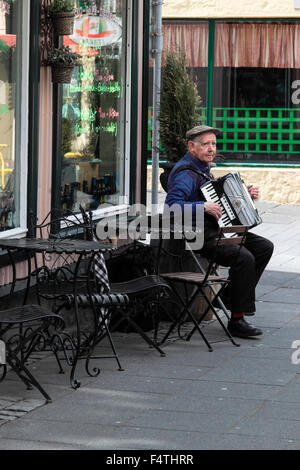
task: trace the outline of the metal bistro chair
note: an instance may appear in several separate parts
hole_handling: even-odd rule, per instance
[[[122,295],[129,299],[128,305],[124,308],[118,310],[118,317],[112,327],[115,330],[122,323],[127,321],[134,331],[140,335],[148,345],[154,348],[159,352],[161,356],[165,356],[165,352],[160,347],[157,340],[157,334],[159,322],[159,307],[160,299],[164,297],[169,297],[171,293],[171,288],[168,282],[158,275],[153,272],[147,274],[147,268],[143,270],[143,266],[140,266],[141,276],[126,281],[109,283],[108,291],[109,295]],[[152,252],[151,248],[136,240],[127,239],[118,241],[122,257],[131,253],[131,262],[134,260],[138,252]],[[152,318],[154,330],[153,338],[149,336],[137,322],[136,317],[139,307],[142,307],[145,313]],[[93,226],[92,217],[92,212],[84,216],[87,224],[88,217],[91,227]],[[106,264],[103,257],[96,256],[95,261],[100,260],[101,265]],[[98,282],[103,283],[103,279],[98,278]],[[114,250],[110,253],[114,256]],[[94,233],[92,237],[97,237]]]
[[[51,345],[51,329],[64,328],[64,322],[61,317],[38,305],[25,305],[27,306],[16,307],[0,311],[0,340],[4,342],[5,356],[5,364],[0,364],[0,372],[2,370],[2,374],[0,373],[0,382],[5,378],[7,371],[7,364],[12,369],[23,382],[28,389],[37,388],[45,398],[47,403],[51,402],[51,398],[38,381],[29,370],[27,366],[27,362],[31,353],[40,348],[40,342],[44,343],[45,337],[50,338]]]
[[[180,312],[173,321],[168,331],[162,340],[160,344],[164,343],[174,329],[179,326],[188,319],[192,321],[194,325],[191,331],[186,338],[188,341],[196,330],[197,330],[210,351],[214,350],[211,345],[200,326],[207,314],[209,310],[211,310],[224,331],[226,335],[235,346],[240,346],[234,340],[221,318],[215,307],[220,299],[220,305],[228,318],[228,314],[219,297],[221,289],[217,290],[216,287],[221,285],[224,288],[230,281],[229,277],[219,275],[217,270],[218,266],[215,261],[215,257],[209,260],[208,266],[205,272],[199,262],[196,255],[191,248],[183,233],[183,237],[187,248],[191,255],[199,272],[174,272],[161,274],[161,277],[169,282],[177,299],[182,307]],[[215,247],[233,244],[242,246],[248,229],[246,226],[234,226],[230,227],[224,227],[220,228],[218,236],[215,242]],[[207,303],[207,307],[197,321],[191,311],[192,306],[199,294],[204,297]],[[193,286],[193,291],[187,296],[183,297],[176,288],[176,283],[184,284],[184,286]],[[207,292],[207,287],[214,293],[211,298]]]
[[[78,262],[78,254],[62,253],[49,256],[43,253],[42,260],[36,267],[35,274],[37,282],[36,286],[38,298],[52,303],[52,309],[57,313],[66,316],[68,311],[75,309],[75,303],[79,314],[75,319],[76,331],[73,327],[74,320],[69,314],[69,324],[65,330],[55,335],[56,355],[60,373],[64,372],[61,361],[65,360],[71,368],[70,380],[73,388],[79,388],[80,382],[73,377],[78,359],[84,359],[86,372],[91,376],[97,376],[100,372],[99,368],[89,369],[90,359],[100,359],[115,358],[119,370],[123,370],[110,332],[109,325],[110,308],[121,309],[129,303],[127,296],[122,294],[110,295],[105,287],[104,272],[101,278],[101,287],[96,283],[95,258],[88,255],[83,256],[79,267]],[[42,222],[38,223],[33,219],[31,226],[33,232],[37,231],[41,238],[45,237],[60,240],[67,238],[82,238],[92,241],[90,221],[85,218],[81,219],[80,215],[67,211],[62,212],[55,209],[50,212]],[[105,333],[108,338],[112,351],[112,355],[94,355],[94,349]],[[74,281],[76,285],[76,293],[74,296]]]

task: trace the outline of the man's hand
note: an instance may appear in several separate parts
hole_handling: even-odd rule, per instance
[[[248,192],[249,190],[250,195],[252,198],[253,199],[257,199],[259,196],[259,191],[258,187],[252,186],[254,185],[249,185],[248,187],[247,185]]]
[[[218,220],[219,220],[222,215],[222,211],[220,206],[218,203],[206,202],[204,204],[205,212],[213,216]]]

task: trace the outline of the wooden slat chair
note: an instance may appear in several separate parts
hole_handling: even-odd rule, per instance
[[[230,281],[229,277],[218,274],[215,256],[209,262],[206,272],[177,272],[160,274],[162,278],[169,282],[172,287],[174,295],[179,301],[182,307],[180,312],[173,321],[168,331],[161,342],[163,344],[175,328],[188,318],[194,325],[192,331],[188,334],[187,339],[189,340],[195,331],[198,331],[210,351],[214,350],[211,345],[200,326],[201,323],[206,316],[208,311],[212,310],[216,318],[226,335],[235,346],[239,346],[234,340],[221,318],[215,306],[217,303],[221,290],[216,291],[212,297],[208,297],[206,289],[208,287],[212,288],[215,286],[226,286]],[[236,244],[240,249],[244,241],[248,228],[245,226],[221,227],[218,236],[215,242],[215,247]],[[207,303],[207,307],[201,316],[196,320],[191,311],[192,305],[199,294],[203,296]],[[179,294],[176,288],[176,283],[180,283],[194,288],[193,293],[186,298]],[[189,243],[185,238],[186,246],[194,259],[196,267],[203,271],[203,267],[199,265],[199,262],[196,255],[190,247]]]

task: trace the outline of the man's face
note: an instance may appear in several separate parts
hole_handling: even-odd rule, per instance
[[[189,153],[195,157],[203,163],[208,164],[213,161],[216,154],[216,137],[215,133],[211,132],[206,132],[197,136],[196,136],[194,140],[188,142]]]

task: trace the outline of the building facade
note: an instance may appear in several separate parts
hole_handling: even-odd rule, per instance
[[[75,17],[71,33],[57,34],[49,8],[54,0],[9,0],[0,2],[0,127],[1,131],[0,154],[0,237],[23,237],[28,235],[30,213],[36,214],[40,222],[54,208],[68,209],[77,212],[80,204],[88,210],[93,210],[95,220],[108,212],[119,213],[127,209],[128,205],[137,202],[144,202],[146,179],[146,148],[148,69],[149,3],[136,0],[72,0]],[[50,64],[51,51],[62,46],[68,47],[80,56],[69,83],[56,83]],[[0,253],[0,286],[9,283],[11,278],[5,253]],[[23,262],[18,266],[22,273]]]

